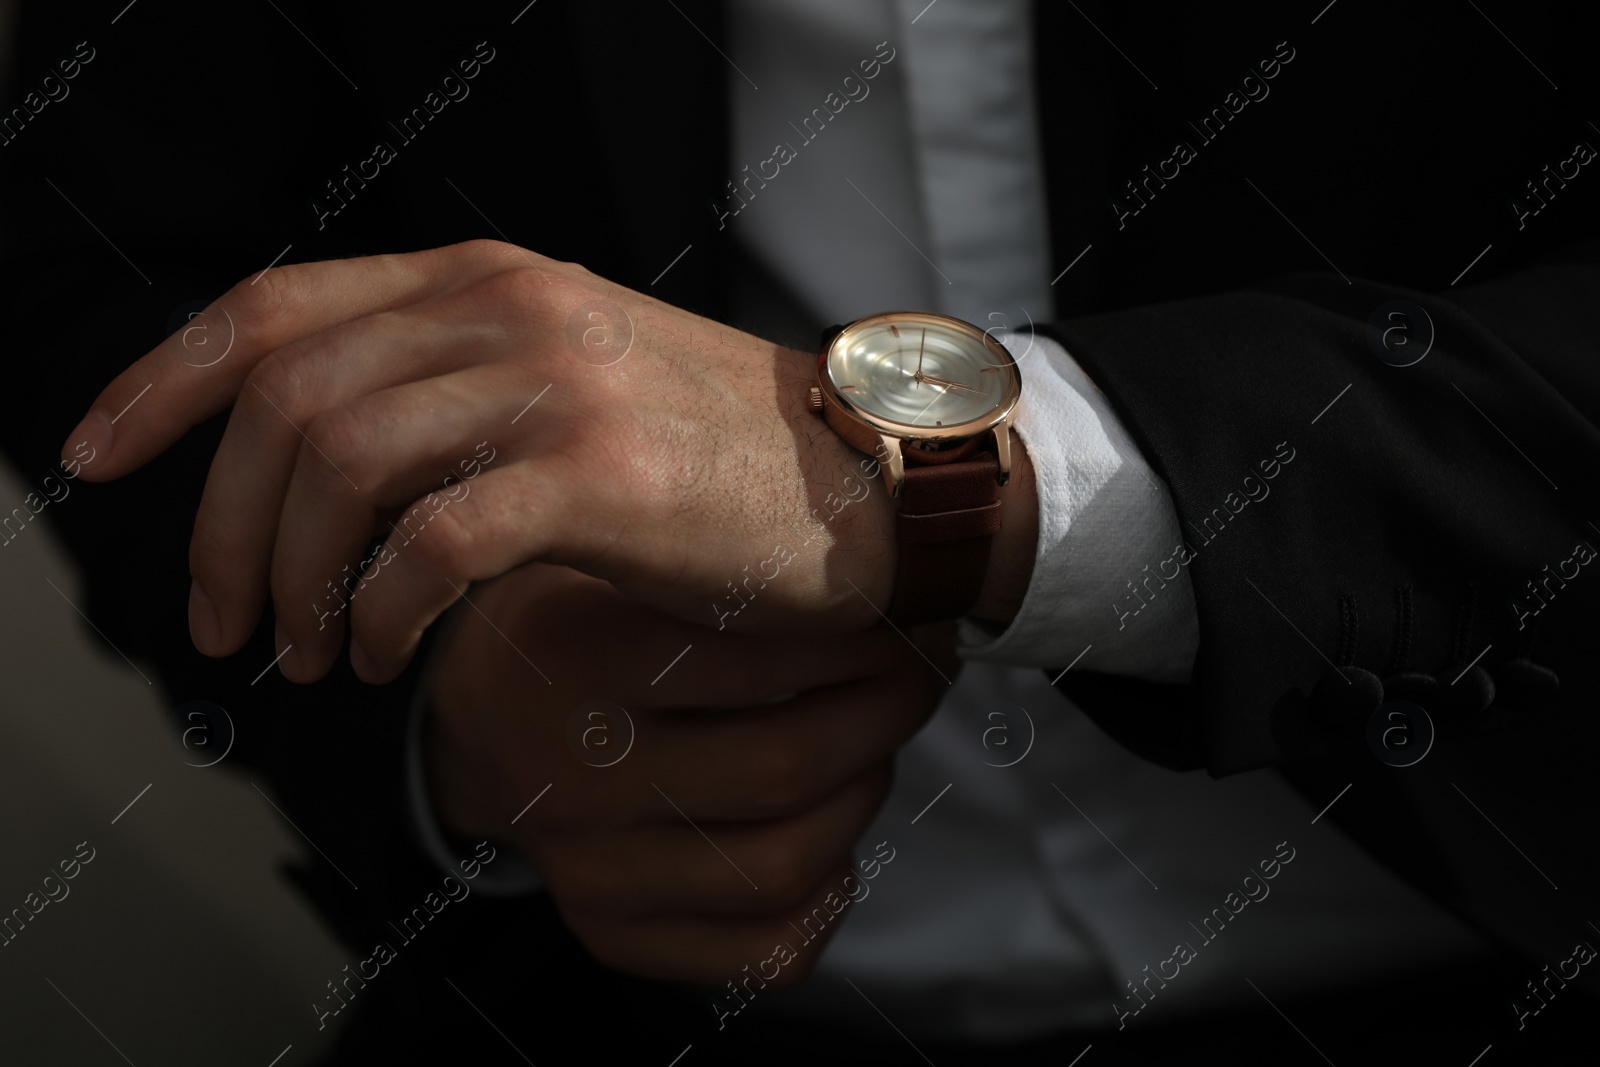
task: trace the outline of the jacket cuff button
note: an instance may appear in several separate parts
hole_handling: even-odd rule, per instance
[[[1475,729],[1482,726],[1497,695],[1497,685],[1489,672],[1481,666],[1474,665],[1463,670],[1456,666],[1439,671],[1439,677],[1454,679],[1450,683],[1442,686],[1440,711],[1443,721],[1449,725]]]
[[[1384,685],[1374,673],[1358,667],[1345,666],[1326,673],[1314,687],[1310,697],[1310,705],[1313,716],[1319,723],[1343,735],[1360,735],[1373,711],[1384,701]]]
[[[1553,705],[1559,693],[1559,679],[1554,671],[1525,659],[1513,659],[1501,663],[1494,668],[1494,676],[1496,699],[1499,706],[1512,711],[1541,711]]]

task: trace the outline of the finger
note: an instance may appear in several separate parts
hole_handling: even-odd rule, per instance
[[[591,954],[602,964],[623,972],[659,980],[695,983],[719,988],[737,981],[745,999],[762,989],[788,989],[805,977],[818,961],[825,946],[848,917],[851,900],[864,898],[868,889],[850,867],[842,862],[825,876],[800,905],[776,917],[746,920],[717,919],[695,916],[666,916],[627,921],[569,910],[565,902],[556,897],[557,908]],[[735,1011],[743,1001],[727,997],[727,1011]]]
[[[730,712],[679,714],[664,722],[649,721],[640,731],[638,759],[649,771],[655,787],[669,795],[683,817],[698,821],[767,820],[791,817],[808,810],[900,749],[925,723],[937,707],[943,686],[907,661],[899,669],[809,691],[782,702]],[[647,790],[634,785],[641,807],[650,801]]]
[[[496,577],[531,560],[560,564],[601,555],[614,538],[615,526],[593,492],[571,491],[572,479],[562,476],[559,452],[483,473],[469,498],[443,506],[429,506],[425,499],[414,502],[408,514],[422,507],[430,514],[419,532],[395,547],[399,565],[394,580],[373,584],[353,606],[352,664],[363,681],[387,682],[399,674],[413,655],[423,631],[474,582]]]
[[[480,551],[490,512],[482,504],[483,498],[494,497],[507,508],[525,514],[534,501],[546,499],[543,480],[524,466],[483,472],[477,480],[470,495],[456,502],[440,494],[429,494],[407,505],[402,519],[385,542],[384,565],[368,572],[380,580],[365,582],[350,607],[351,663],[360,679],[377,685],[397,678],[414,653],[423,631],[459,598],[473,602],[466,589],[474,581],[496,577],[519,561],[500,564],[505,555]],[[528,665],[535,664],[516,639],[504,638]],[[503,636],[505,632],[478,609],[478,617]],[[505,525],[496,521],[495,528],[505,530]]]
[[[541,835],[529,844],[553,893],[567,901],[570,909],[623,919],[669,914],[751,918],[781,914],[801,904],[865,831],[887,795],[892,777],[891,762],[883,761],[804,813],[764,823],[693,823],[669,807],[672,801],[664,792],[656,801],[669,821],[637,827],[614,837]]]
[[[306,429],[277,518],[277,539],[272,547],[271,584],[281,632],[278,646],[295,645],[279,664],[286,677],[306,683],[323,676],[342,648],[345,606],[354,598],[343,588],[346,578],[356,580],[356,596],[379,578],[405,536],[418,534],[439,507],[468,500],[487,462],[506,463],[506,453],[482,435],[489,433],[504,447],[510,432],[519,448],[538,448],[552,432],[548,417],[512,424],[527,402],[528,374],[514,365],[497,363],[375,391],[318,414]],[[359,570],[361,555],[377,529],[394,532],[363,575]],[[398,506],[420,498],[422,502],[403,512]],[[244,518],[228,517],[243,532]]]
[[[681,523],[672,523],[688,505],[683,483],[691,477],[662,458],[663,432],[678,425],[656,411],[641,410],[636,431],[596,439],[585,433],[506,469],[487,473],[472,497],[433,519],[427,537],[419,539],[420,557],[407,582],[387,583],[367,614],[372,634],[360,638],[360,651],[370,670],[357,669],[363,679],[384,682],[398,675],[414,651],[420,634],[452,603],[466,583],[496,577],[523,563],[538,561],[573,567],[615,583],[630,582],[630,595],[647,603],[650,594],[671,592],[659,575],[694,564],[693,551],[715,553],[721,545],[687,543]],[[706,616],[715,621],[718,613],[708,597]],[[363,613],[357,609],[355,624],[361,634]]]
[[[483,358],[472,336],[453,336],[444,345],[417,324],[421,315],[408,311],[382,313],[331,328],[278,350],[252,372],[236,405],[208,475],[191,542],[191,630],[198,649],[213,656],[235,652],[254,630],[265,600],[273,546],[281,523],[295,523],[306,516],[283,511],[284,499],[299,456],[310,456],[306,469],[336,481],[345,505],[364,491],[349,470],[362,455],[348,438],[351,425],[332,414],[357,397]],[[309,601],[294,604],[296,620]]]
[[[225,408],[239,393],[248,374],[269,353],[295,341],[347,321],[413,303],[427,296],[450,292],[532,259],[543,265],[552,262],[499,241],[474,241],[421,252],[278,266],[237,284],[184,328],[170,336],[107,385],[63,446],[62,456],[69,459],[81,441],[93,448],[93,460],[82,469],[87,481],[101,481],[120,477],[154,458],[194,426]]]

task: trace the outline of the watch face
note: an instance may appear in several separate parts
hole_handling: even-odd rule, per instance
[[[829,350],[824,369],[839,398],[863,414],[897,424],[929,430],[947,429],[983,420],[1008,404],[1017,395],[1015,365],[1003,349],[975,327],[954,319],[908,313],[892,313],[861,320],[842,331]]]

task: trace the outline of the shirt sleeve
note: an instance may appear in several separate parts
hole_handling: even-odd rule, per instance
[[[1024,380],[1024,392],[1013,426],[1034,467],[1039,501],[1039,529],[1033,573],[1015,619],[997,637],[969,620],[962,623],[960,653],[967,658],[1033,667],[1073,667],[1163,683],[1189,682],[1198,648],[1198,623],[1192,584],[1185,568],[1159,574],[1160,564],[1183,539],[1169,489],[1146,461],[1103,394],[1060,343],[1044,335],[1013,333],[1004,338]],[[1087,643],[1084,633],[1104,633],[1109,621],[1118,621],[1117,639]],[[1127,625],[1137,615],[1137,628]]]
[[[441,639],[432,642],[427,653],[429,657],[412,698],[408,714],[405,758],[411,823],[424,852],[445,874],[458,874],[458,861],[473,855],[472,845],[457,839],[440,824],[433,811],[428,791],[423,751],[423,726],[431,680],[445,642],[443,638],[454,618],[453,614],[441,622]],[[490,896],[506,897],[530,894],[544,889],[543,882],[533,864],[520,853],[508,849],[501,852],[492,872],[487,866],[481,868],[474,888]]]

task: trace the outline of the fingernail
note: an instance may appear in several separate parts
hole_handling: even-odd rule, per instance
[[[275,624],[275,635],[274,642],[276,651],[279,655],[277,663],[280,673],[291,680],[295,680],[290,676],[300,674],[300,658],[298,652],[294,650],[292,640],[280,621]]]
[[[108,456],[111,449],[114,433],[111,419],[101,410],[95,409],[88,413],[69,436],[61,451],[62,462],[71,469],[72,465],[87,466]]]
[[[350,644],[350,659],[352,667],[359,678],[367,682],[377,676],[376,665],[358,641],[352,637]]]
[[[197,580],[192,582],[188,610],[189,623],[193,644],[203,654],[214,657],[221,644],[221,633],[220,622],[214,605]]]

